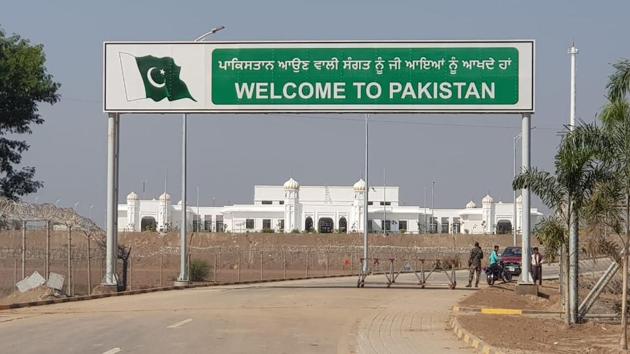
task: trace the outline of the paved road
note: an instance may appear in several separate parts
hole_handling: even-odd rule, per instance
[[[252,285],[211,287],[128,296],[15,310],[8,312],[0,312],[0,340],[2,352],[17,353],[182,353],[472,353],[446,329],[451,306],[471,292],[464,290],[449,290],[444,288],[420,289],[411,286],[415,278],[411,275],[400,276],[397,288],[385,289],[382,276],[369,277],[366,288],[356,289],[356,278],[345,278],[293,281]]]
[[[366,288],[356,289],[356,278],[344,278],[292,281],[251,285],[212,287],[101,299],[0,312],[0,352],[15,353],[172,353],[394,353],[472,353],[445,328],[451,306],[474,290],[463,290],[467,281],[467,272],[457,272],[458,290],[449,290],[445,288],[418,289],[414,275],[402,274],[394,288],[385,289],[383,275],[368,277]],[[610,262],[602,261],[595,264],[583,261],[583,271],[601,271]],[[545,273],[550,277],[557,276],[557,265],[550,265]],[[442,275],[433,275],[432,282],[446,281]]]

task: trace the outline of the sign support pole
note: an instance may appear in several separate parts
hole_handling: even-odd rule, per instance
[[[365,158],[364,163],[365,169],[364,174],[365,184],[364,207],[364,216],[363,245],[363,256],[364,260],[362,272],[366,276],[369,270],[368,261],[368,224],[369,220],[368,215],[368,201],[369,197],[368,168],[369,146],[369,114],[365,114]]]
[[[117,208],[118,174],[119,128],[119,121],[120,117],[119,113],[110,113],[108,119],[108,154],[107,177],[107,221],[106,266],[105,277],[103,281],[103,286],[117,286],[116,268],[117,252]]]
[[[532,285],[532,279],[530,273],[531,254],[530,245],[530,212],[530,193],[529,188],[524,188],[521,193],[522,199],[522,220],[521,224],[522,240],[522,270],[519,284],[528,285]],[[522,118],[522,171],[526,171],[530,169],[531,146],[530,142],[531,120],[531,113],[523,113]]]
[[[187,120],[187,114],[183,114],[182,121],[182,179],[181,219],[180,228],[180,273],[175,285],[186,285],[189,281],[187,262],[188,258],[187,241],[187,201],[186,197],[187,191]]]
[[[513,192],[513,221],[512,225],[513,241],[513,246],[517,246],[517,218],[518,220],[517,213],[517,192],[515,189]],[[516,178],[517,174],[517,165],[516,161],[517,157],[517,141],[520,137],[520,134],[513,137],[513,178]]]

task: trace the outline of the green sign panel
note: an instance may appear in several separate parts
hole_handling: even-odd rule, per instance
[[[513,105],[519,101],[519,54],[516,48],[477,48],[284,48],[262,49],[215,49],[212,54],[212,102],[217,105],[408,105]]]

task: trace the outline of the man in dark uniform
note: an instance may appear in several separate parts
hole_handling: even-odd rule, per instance
[[[471,251],[468,263],[469,269],[469,284],[465,287],[471,287],[474,276],[476,272],[476,278],[475,287],[478,287],[481,270],[481,261],[483,258],[483,252],[480,247],[478,242],[475,242],[473,249]]]
[[[531,267],[532,271],[531,271],[534,283],[534,285],[537,281],[541,286],[542,284],[542,270],[543,258],[539,251],[538,247],[534,247],[533,252],[531,256]]]

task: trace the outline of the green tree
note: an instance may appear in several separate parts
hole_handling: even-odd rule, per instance
[[[44,184],[34,179],[35,168],[26,166],[19,169],[22,158],[22,153],[29,149],[29,145],[23,140],[16,140],[8,137],[18,134],[30,134],[32,124],[42,124],[44,120],[39,113],[38,103],[43,103],[55,104],[60,98],[57,92],[60,86],[47,71],[45,64],[45,57],[42,45],[33,45],[27,40],[17,35],[8,36],[0,29],[0,195],[15,201],[23,196],[34,192]]]
[[[629,259],[628,250],[630,242],[630,104],[626,98],[630,88],[630,61],[624,60],[614,65],[615,71],[610,77],[608,87],[608,93],[610,101],[604,108],[600,116],[604,130],[610,141],[610,148],[607,156],[616,180],[616,190],[608,193],[607,198],[612,200],[600,208],[615,224],[614,230],[618,235],[625,234],[621,238],[623,247],[622,270],[623,287],[622,292],[622,332],[620,343],[623,350],[628,349],[627,338],[627,312]]]
[[[533,168],[518,175],[513,182],[513,189],[529,188],[532,193],[536,194],[553,213],[553,218],[546,221],[553,224],[547,228],[554,231],[548,234],[554,236],[550,242],[561,247],[562,296],[565,307],[565,319],[567,323],[576,322],[577,303],[569,304],[569,254],[567,238],[560,230],[565,229],[558,226],[559,223],[565,224],[570,236],[579,239],[579,232],[580,214],[585,203],[589,201],[598,183],[608,179],[608,171],[601,162],[601,156],[606,147],[606,140],[601,130],[597,126],[589,124],[580,124],[572,131],[567,131],[555,156],[554,162],[555,174]]]
[[[615,70],[609,77],[609,81],[607,85],[608,95],[608,99],[612,102],[618,101],[625,100],[627,95],[630,91],[630,60],[624,59],[613,65],[613,67]]]

